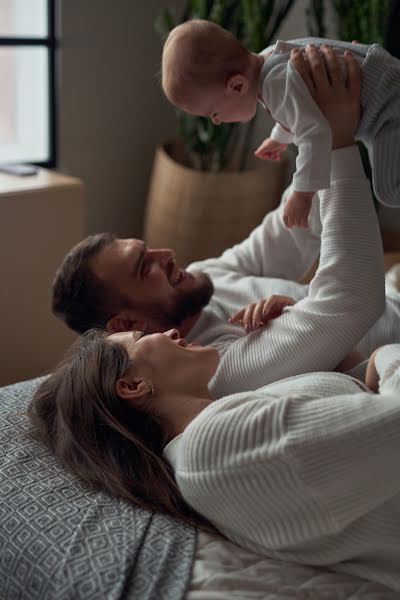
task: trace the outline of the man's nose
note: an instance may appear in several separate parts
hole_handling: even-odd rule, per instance
[[[171,329],[163,333],[172,340],[178,340],[180,337],[179,331],[176,329]]]

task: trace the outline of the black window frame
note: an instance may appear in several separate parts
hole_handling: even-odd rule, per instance
[[[47,49],[48,53],[48,90],[49,96],[48,100],[49,112],[49,141],[49,160],[32,163],[38,166],[46,168],[52,168],[56,166],[57,160],[57,117],[56,94],[56,35],[55,28],[56,18],[55,13],[56,9],[55,4],[55,0],[47,0],[48,34],[43,37],[26,37],[28,36],[4,37],[0,36],[0,48],[11,47],[43,47]]]

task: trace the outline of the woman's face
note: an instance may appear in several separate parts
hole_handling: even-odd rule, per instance
[[[178,330],[172,329],[163,333],[150,334],[145,336],[139,331],[121,332],[110,335],[109,340],[118,342],[124,345],[134,366],[135,375],[151,377],[153,383],[156,389],[161,389],[172,392],[179,392],[187,394],[194,393],[207,387],[208,383],[216,371],[219,361],[219,355],[217,350],[209,346],[202,346],[196,343],[188,343],[179,336]],[[143,369],[150,370],[150,373],[144,373]]]

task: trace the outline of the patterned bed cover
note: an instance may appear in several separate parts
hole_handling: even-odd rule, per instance
[[[53,600],[117,600],[182,600],[191,574],[196,538],[195,530],[163,516],[150,513],[121,501],[105,493],[98,493],[84,486],[62,468],[42,445],[32,439],[30,424],[25,413],[27,403],[39,380],[33,380],[0,388],[0,599]]]

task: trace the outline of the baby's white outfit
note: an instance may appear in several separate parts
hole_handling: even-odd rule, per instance
[[[325,42],[333,47],[344,72],[343,57],[345,50],[349,49],[360,63],[362,75],[362,90],[361,95],[362,115],[355,134],[356,139],[362,142],[367,148],[372,169],[374,191],[379,201],[386,206],[400,206],[400,61],[393,57],[378,44],[366,45],[313,38],[305,38],[286,42],[280,41],[264,50],[261,54],[267,56],[259,76],[259,89],[263,102],[277,123],[269,137],[283,143],[295,143],[299,150],[296,162],[296,172],[293,178],[293,191],[316,191],[330,187],[331,131],[328,123],[312,99],[303,80],[290,61],[290,51],[295,48],[304,48],[309,42],[318,46]]]

